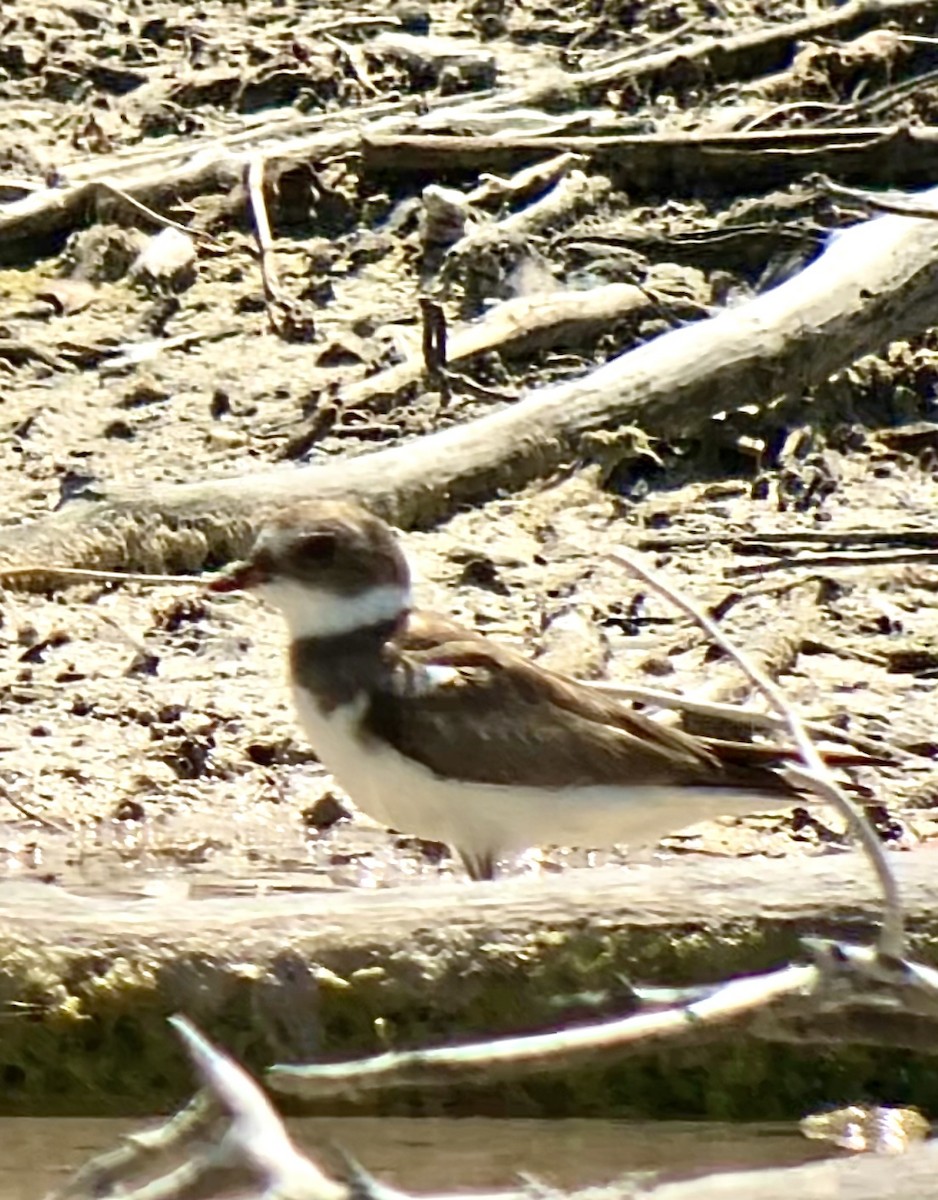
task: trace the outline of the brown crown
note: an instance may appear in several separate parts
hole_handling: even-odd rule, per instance
[[[362,508],[351,503],[322,501],[300,504],[279,516],[263,528],[246,563],[233,573],[240,581],[233,586],[252,586],[278,579],[295,579],[343,595],[353,595],[378,585],[395,584],[405,588],[409,586],[409,571],[405,557],[392,531],[385,523]]]

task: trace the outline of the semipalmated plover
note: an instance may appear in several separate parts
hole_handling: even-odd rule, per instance
[[[208,584],[213,592],[253,589],[280,610],[288,625],[290,678],[299,719],[317,756],[363,813],[392,828],[451,845],[475,879],[491,878],[500,859],[536,845],[596,848],[619,843],[646,846],[701,819],[783,807],[795,800],[799,789],[775,770],[797,754],[774,747],[697,738],[663,725],[582,684],[541,668],[514,652],[439,615],[411,608],[410,569],[395,535],[385,523],[352,503],[316,502],[297,506],[263,529],[249,558]]]

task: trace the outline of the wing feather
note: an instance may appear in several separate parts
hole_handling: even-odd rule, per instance
[[[391,647],[385,684],[375,695],[366,719],[369,729],[438,774],[494,784],[549,787],[605,785],[636,786],[669,785],[758,786],[767,791],[788,790],[779,777],[765,767],[724,767],[716,753],[703,742],[634,712],[613,698],[537,668],[510,649],[440,619],[416,613]]]

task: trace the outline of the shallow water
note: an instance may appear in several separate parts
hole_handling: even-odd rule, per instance
[[[630,1172],[654,1172],[671,1179],[722,1170],[791,1165],[826,1156],[831,1152],[820,1143],[807,1141],[790,1125],[729,1125],[705,1123],[658,1123],[593,1120],[556,1120],[353,1118],[332,1119],[316,1118],[291,1123],[298,1142],[311,1154],[329,1155],[336,1144],[349,1152],[380,1180],[413,1191],[511,1188],[526,1173],[559,1187],[572,1188],[613,1181]],[[110,1119],[9,1118],[0,1120],[0,1197],[4,1200],[36,1200],[63,1181],[90,1156],[114,1146],[122,1133],[141,1128],[141,1123]]]

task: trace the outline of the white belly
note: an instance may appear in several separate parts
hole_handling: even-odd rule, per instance
[[[391,749],[364,749],[354,734],[364,703],[351,704],[325,717],[305,693],[296,689],[294,697],[300,721],[318,757],[358,808],[373,819],[403,832],[449,844],[470,857],[499,859],[532,846],[555,845],[593,849],[623,842],[633,846],[654,845],[660,838],[704,819],[789,806],[792,799],[774,794],[747,793],[737,790],[602,786],[552,790],[444,780]]]

